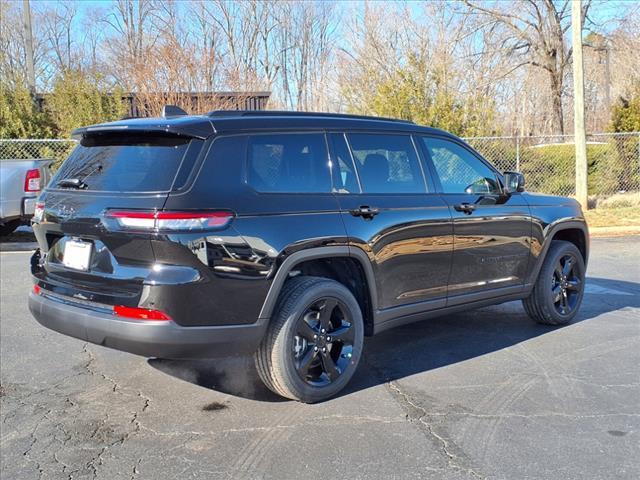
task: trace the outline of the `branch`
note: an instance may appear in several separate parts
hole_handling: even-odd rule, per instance
[[[515,20],[521,22],[539,32],[538,28],[534,24],[527,20],[516,15],[510,14],[487,8],[481,7],[475,4],[472,4],[470,0],[464,0],[465,4],[472,9],[491,16],[495,19],[509,28],[526,41],[533,43],[531,39],[522,29],[518,28],[512,20]]]

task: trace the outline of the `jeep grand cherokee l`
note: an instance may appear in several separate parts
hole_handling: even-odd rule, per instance
[[[39,199],[33,226],[40,248],[30,261],[35,284],[29,298],[30,310],[41,325],[93,343],[149,357],[190,358],[253,353],[260,377],[271,390],[285,397],[305,402],[321,401],[338,393],[353,375],[362,353],[363,337],[417,320],[522,298],[526,312],[537,322],[556,325],[572,321],[582,301],[588,248],[588,232],[579,204],[572,199],[524,192],[524,178],[516,172],[500,173],[462,140],[446,132],[397,120],[332,114],[216,111],[204,116],[169,115],[165,118],[126,120],[78,129],[75,134],[80,142]]]

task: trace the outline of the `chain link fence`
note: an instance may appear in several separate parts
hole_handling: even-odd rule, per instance
[[[525,174],[528,190],[551,194],[570,196],[575,194],[575,148],[573,135],[553,136],[513,137],[475,137],[464,139],[502,171],[520,171]],[[587,135],[588,186],[590,195],[606,196],[621,192],[640,191],[640,132],[632,133],[613,133],[591,134]],[[55,159],[54,169],[58,167],[76,145],[75,140],[57,139],[0,139],[0,159],[21,159],[40,158]]]
[[[59,139],[0,139],[0,161],[4,159],[54,159],[53,169],[57,169],[62,162],[70,153],[77,143],[75,140]]]
[[[527,190],[566,196],[575,195],[575,144],[573,135],[555,135],[549,136],[515,137],[475,137],[464,139],[500,170],[520,171],[525,175]],[[640,132],[632,133],[607,133],[587,135],[588,189],[590,195],[606,196],[621,192],[640,191]]]

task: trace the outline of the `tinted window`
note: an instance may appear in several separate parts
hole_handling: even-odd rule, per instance
[[[50,184],[55,187],[60,180],[75,178],[85,182],[89,191],[142,192],[167,191],[171,189],[175,177],[183,161],[190,166],[200,150],[203,141],[175,137],[151,135],[102,135],[84,138],[63,164]]]
[[[349,134],[348,137],[359,174],[362,190],[367,193],[425,193],[425,186],[417,156],[410,136],[404,135],[354,134]]]
[[[248,183],[259,192],[325,193],[331,191],[329,164],[325,141],[323,134],[274,134],[249,136],[248,153],[248,168],[247,175]]]
[[[334,157],[332,160],[332,173],[333,191],[339,193],[359,193],[360,190],[354,165],[343,134],[330,134],[329,137],[332,144]]]
[[[501,193],[501,189],[494,171],[486,165],[468,150],[457,144],[447,140],[432,138],[422,138],[430,155],[441,183],[444,193],[493,194]]]

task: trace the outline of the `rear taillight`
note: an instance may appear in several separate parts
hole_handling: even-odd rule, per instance
[[[36,192],[40,191],[41,187],[41,178],[39,169],[32,169],[27,171],[25,178],[24,187],[24,192]]]
[[[41,290],[40,286],[38,284],[34,284],[33,287],[33,292],[35,295],[39,295]]]
[[[105,214],[106,220],[115,222],[117,226],[123,229],[150,231],[192,231],[214,229],[224,227],[229,224],[233,217],[231,212],[224,211],[202,212],[193,212],[185,211],[181,212],[173,211],[146,211],[108,210]]]
[[[136,307],[129,307],[120,305],[116,305],[113,309],[114,316],[142,320],[150,320],[167,321],[171,320],[171,317],[161,311]]]
[[[35,205],[34,212],[33,221],[38,222],[42,221],[42,220],[44,216],[44,212],[45,204],[42,202],[37,202]]]

